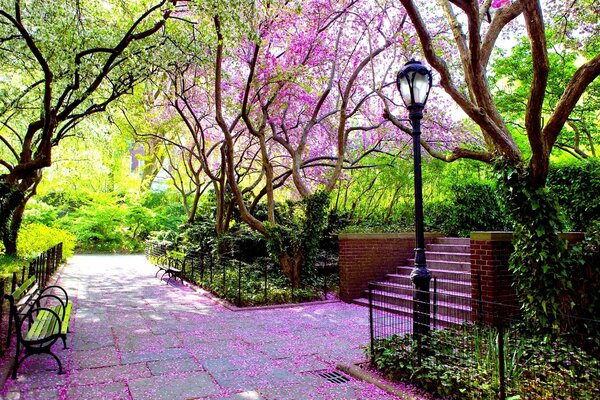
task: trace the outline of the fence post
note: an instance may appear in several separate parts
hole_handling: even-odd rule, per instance
[[[4,311],[4,305],[5,283],[6,283],[5,279],[0,279],[0,330],[1,332],[4,314],[3,309]],[[0,355],[4,353],[4,349],[0,348]],[[8,317],[10,320],[10,309],[9,312],[9,317]]]
[[[9,314],[9,321],[7,335],[6,347],[8,348],[10,346],[12,330],[12,318],[10,318],[10,312]],[[13,272],[12,282],[11,287],[11,293],[15,292],[17,281],[17,276],[16,272]]]
[[[225,296],[227,295],[226,276],[226,263],[220,262],[221,266],[223,270],[222,289],[223,287],[223,296]]]
[[[268,287],[268,262],[265,262],[264,284],[264,300],[265,304],[267,303]]]
[[[506,400],[505,374],[505,350],[504,345],[505,347],[504,334],[504,327],[502,321],[498,326],[498,356],[499,368],[500,400]]]
[[[369,312],[370,334],[370,344],[371,362],[371,366],[375,365],[374,362],[374,332],[373,309],[373,293],[372,284],[373,283],[369,282],[368,286],[368,290],[369,296],[368,294],[369,306]]]
[[[36,275],[36,269],[35,260],[33,260],[29,262],[28,277],[30,277]]]
[[[241,261],[239,260],[237,260],[238,266],[238,287],[237,306],[240,307],[241,307],[241,274],[242,270]]]
[[[212,289],[213,279],[213,273],[214,259],[211,252],[210,254],[209,252],[210,270],[210,285]]]
[[[206,256],[207,258],[206,252],[202,251],[200,258],[200,286],[203,287],[204,287],[204,272],[206,264]]]
[[[483,302],[482,289],[482,285],[481,274],[477,273],[478,297],[479,318],[479,323],[483,323],[484,319],[483,310]]]
[[[434,277],[433,280],[433,326],[435,330],[437,327],[437,277]]]

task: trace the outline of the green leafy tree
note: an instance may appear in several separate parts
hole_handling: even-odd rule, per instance
[[[86,117],[105,111],[109,104],[131,91],[135,84],[149,75],[145,60],[153,49],[160,45],[163,29],[175,2],[166,0],[151,2],[144,0],[124,3],[119,1],[94,2],[70,1],[46,1],[36,0],[27,2],[2,0],[0,8],[0,62],[3,78],[0,82],[0,174],[0,230],[7,254],[15,254],[17,249],[17,237],[26,203],[35,194],[42,177],[42,171],[51,165],[53,151]]]

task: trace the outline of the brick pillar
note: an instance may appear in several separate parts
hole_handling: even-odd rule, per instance
[[[415,239],[415,233],[372,233],[368,234],[339,234],[340,299],[348,303],[357,298],[363,297],[370,281],[383,280],[387,274],[394,273],[397,266],[408,265],[407,260],[414,257]],[[429,244],[438,234],[426,234],[425,241]]]
[[[512,238],[512,232],[472,232],[470,239],[472,294],[472,316],[474,321],[480,321],[486,324],[495,325],[499,323],[501,318],[509,318],[519,310],[515,291],[512,285],[512,275],[508,269],[508,260],[513,251]]]
[[[520,311],[515,290],[512,285],[512,275],[508,269],[508,260],[514,249],[512,242],[512,232],[472,232],[470,240],[471,252],[472,309],[472,315],[473,321],[479,321],[489,324],[494,325],[511,318]],[[585,234],[579,232],[569,232],[560,234],[572,245],[582,240]]]

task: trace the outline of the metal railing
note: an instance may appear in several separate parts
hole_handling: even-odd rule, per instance
[[[538,344],[532,332],[522,328],[523,319],[518,306],[511,304],[485,302],[480,298],[467,296],[460,281],[448,282],[434,278],[432,282],[431,303],[429,307],[431,314],[431,329],[429,335],[420,335],[413,331],[413,307],[414,289],[399,289],[396,285],[369,284],[370,348],[369,354],[372,366],[376,366],[392,362],[389,354],[395,354],[397,364],[395,372],[410,382],[409,374],[431,367],[432,386],[448,385],[448,371],[452,371],[452,384],[460,385],[477,377],[485,376],[492,389],[481,397],[470,393],[463,398],[495,398],[503,400],[515,396],[523,396],[513,398],[529,398],[526,393],[521,393],[517,383],[530,372],[524,372],[526,365],[531,362],[532,352]],[[561,380],[554,382],[545,382],[547,393],[566,393],[567,398],[578,398],[577,388],[563,389]],[[588,333],[598,335],[600,320],[586,320],[584,325],[597,327]],[[565,364],[564,373],[577,376],[577,367]],[[560,344],[551,341],[560,339],[549,336],[549,347],[560,348]],[[471,282],[471,276],[466,273],[464,283]],[[422,380],[411,383],[418,385],[423,384]],[[537,363],[540,356],[532,355]],[[405,376],[398,370],[409,371]],[[481,282],[475,275],[473,282]],[[600,359],[595,365],[600,369]]]
[[[146,244],[145,253],[150,262],[162,262],[171,263],[181,269],[183,278],[188,281],[240,307],[273,304],[292,303],[327,298],[329,291],[339,285],[338,258],[320,254],[316,263],[316,273],[314,281],[297,287],[283,274],[280,267],[276,265],[268,258],[259,258],[252,263],[248,263],[238,259],[233,254],[215,254],[208,245],[203,249],[184,253],[174,252],[169,244],[149,241]]]

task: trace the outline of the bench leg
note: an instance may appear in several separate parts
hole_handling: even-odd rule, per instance
[[[66,333],[65,335],[61,335],[61,339],[63,343],[64,348],[63,346],[63,348],[66,349],[68,348],[66,342]]]
[[[12,378],[13,380],[16,379],[17,373],[18,368],[20,364],[19,358],[20,348],[19,341],[17,338],[16,349],[14,365],[12,373]]]
[[[164,275],[168,273],[168,272],[166,269],[161,276],[160,280],[163,280]]]
[[[59,371],[58,374],[60,375],[64,374],[64,372],[62,368],[62,364],[60,360],[57,355],[56,355],[50,351],[48,351],[48,355],[49,354],[56,360],[59,367]]]

